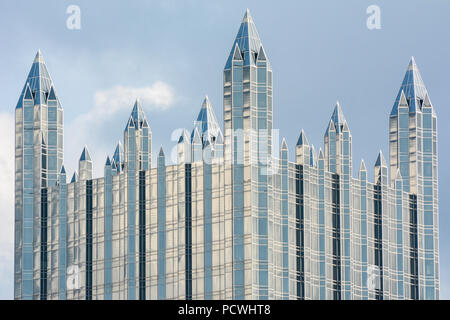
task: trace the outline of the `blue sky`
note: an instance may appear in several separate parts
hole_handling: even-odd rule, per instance
[[[2,205],[0,231],[0,298],[12,299],[13,281],[13,122],[14,108],[36,52],[40,47],[65,112],[65,162],[68,173],[72,175],[83,146],[87,144],[93,158],[95,175],[100,176],[107,155],[112,153],[117,140],[121,138],[134,99],[140,96],[153,133],[153,150],[155,154],[161,144],[168,151],[175,145],[170,136],[176,128],[191,128],[205,95],[209,96],[218,120],[222,125],[222,71],[246,7],[250,9],[274,72],[274,128],[281,128],[280,135],[286,137],[291,153],[302,127],[317,149],[323,145],[323,135],[335,103],[339,99],[353,135],[353,159],[354,171],[358,170],[361,157],[365,160],[373,181],[373,166],[379,149],[388,155],[388,117],[411,56],[415,57],[438,117],[439,151],[441,298],[450,298],[450,274],[449,229],[450,183],[450,155],[450,128],[445,124],[450,118],[449,62],[450,1],[361,1],[169,1],[16,1],[1,1],[0,8],[0,36],[2,43],[0,66],[0,142],[1,146],[0,199]],[[381,30],[369,30],[366,26],[366,8],[373,3],[381,8]],[[81,8],[81,30],[68,30],[66,9],[73,3]]]

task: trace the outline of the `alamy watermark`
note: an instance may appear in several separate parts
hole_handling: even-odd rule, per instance
[[[381,29],[381,10],[379,6],[377,5],[371,5],[367,7],[366,12],[369,15],[366,22],[366,25],[369,30],[374,30]]]
[[[66,288],[69,290],[75,290],[80,289],[80,269],[78,265],[70,265],[67,269],[67,273]]]
[[[70,30],[80,30],[81,28],[81,10],[79,6],[77,5],[69,5],[66,10],[66,14],[70,14],[69,15],[66,21],[66,27]]]
[[[368,276],[367,281],[367,286],[369,290],[373,291],[381,289],[381,285],[380,280],[381,280],[380,275],[380,269],[378,266],[374,265],[369,265],[367,271]]]
[[[171,141],[175,142],[169,154],[171,163],[187,163],[201,160],[207,164],[213,163],[215,158],[223,158],[224,164],[241,165],[247,164],[260,166],[260,175],[270,175],[278,173],[280,168],[279,129],[262,129],[258,130],[252,129],[230,129],[225,131],[225,136],[222,143],[216,143],[216,141],[201,141],[196,143],[191,135],[187,133],[186,129],[178,128],[173,131],[171,135]],[[186,132],[187,137],[183,137],[182,141],[178,138]]]

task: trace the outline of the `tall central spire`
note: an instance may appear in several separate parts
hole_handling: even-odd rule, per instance
[[[237,34],[229,55],[225,68],[231,67],[231,63],[236,46],[238,47],[241,53],[244,58],[244,65],[248,65],[255,62],[259,51],[262,44],[257,31],[253,20],[248,9],[247,9],[242,20],[239,30]]]
[[[336,102],[335,109],[334,107],[333,113],[331,118],[333,121],[336,128],[336,132],[341,132],[344,125],[345,122],[346,124],[346,120],[343,113],[339,102]]]
[[[410,108],[410,112],[414,112],[421,109],[422,105],[424,99],[427,94],[427,90],[425,86],[415,61],[414,57],[411,58],[401,86],[399,90],[398,94],[391,112],[391,115],[396,114],[398,110],[398,107],[401,97],[402,90]]]
[[[131,116],[136,127],[136,128],[140,128],[143,127],[146,121],[146,117],[142,107],[139,99],[136,99],[136,100],[131,113]]]
[[[233,299],[269,299],[269,293],[267,279],[269,279],[267,255],[269,251],[268,243],[264,241],[253,242],[252,252],[259,252],[260,256],[256,258],[244,250],[244,239],[266,239],[269,225],[268,218],[268,176],[273,172],[270,165],[272,158],[273,98],[273,80],[271,67],[250,13],[246,10],[224,69],[223,85],[224,93],[224,156],[226,162],[231,161],[232,165],[230,180],[232,185],[233,199],[232,213],[233,219],[233,252],[238,252],[233,261],[233,279],[237,279],[233,285]],[[258,219],[256,223],[259,227],[255,229],[244,227],[244,216],[253,219]],[[258,280],[254,282],[250,291],[246,285],[248,276],[253,274],[254,270],[258,270]],[[243,199],[255,199],[249,207]]]

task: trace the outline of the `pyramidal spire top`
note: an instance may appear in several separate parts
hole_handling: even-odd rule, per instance
[[[254,52],[258,52],[261,45],[261,43],[255,24],[248,8],[247,8],[241,23],[240,28],[236,37],[235,42],[238,43],[239,47],[242,51],[248,51],[250,50]]]
[[[204,146],[207,143],[213,143],[217,137],[220,130],[220,128],[215,115],[211,104],[209,100],[208,96],[205,96],[199,113],[197,119],[194,123],[194,127],[191,134],[191,140],[193,140],[196,129],[199,133]]]
[[[127,123],[126,130],[130,127],[128,126],[133,126],[137,129],[140,129],[146,126],[148,126],[149,128],[148,123],[145,114],[140,102],[139,98],[137,98],[134,103],[130,117]]]
[[[387,167],[386,161],[381,150],[380,150],[376,161],[375,163],[375,167]]]
[[[160,157],[165,157],[165,156],[162,145],[161,144],[160,150],[158,156],[158,157],[162,158]]]
[[[117,166],[117,168],[119,172],[121,171],[124,160],[124,150],[121,141],[119,140],[114,151],[112,159]]]
[[[342,131],[346,124],[346,120],[342,111],[339,101],[337,101],[331,118],[333,121],[337,132],[338,132]]]
[[[79,173],[75,170],[71,179],[71,183],[77,182],[79,178],[78,174]]]
[[[318,159],[319,160],[324,160],[324,156],[323,152],[321,148],[319,148]]]
[[[236,44],[244,58],[244,65],[254,64],[261,46],[261,41],[259,36],[254,22],[252,17],[251,17],[249,9],[247,9],[242,20],[239,30],[237,34],[225,67],[226,69],[231,67],[231,63],[235,50]]]
[[[189,135],[186,129],[183,129],[182,133],[181,133],[179,138],[178,143],[190,143],[189,136]]]
[[[246,19],[251,19],[250,11],[247,7],[244,15],[243,21]]]
[[[397,113],[402,91],[403,92],[408,103],[410,113],[419,110],[421,110],[423,101],[427,95],[427,91],[416,63],[414,57],[411,57],[410,61],[407,68],[406,72],[393,107],[391,112],[391,116]]]
[[[288,148],[287,143],[285,138],[282,139],[281,150],[288,150]]]
[[[191,139],[192,144],[201,145],[202,143],[201,137],[199,132],[198,128],[194,128],[194,129]]]
[[[302,129],[299,137],[297,142],[297,146],[305,145],[309,145],[309,143],[305,133],[303,129]]]
[[[87,148],[87,147],[86,145],[83,149],[80,159],[80,161],[91,161],[91,157]]]
[[[38,49],[38,50],[35,57],[34,62],[35,63],[44,63],[44,62],[40,49]]]
[[[359,171],[367,171],[365,163],[363,159],[362,158],[360,167]]]
[[[36,54],[34,59],[18,102],[16,108],[21,108],[24,96],[27,90],[28,85],[31,92],[34,100],[34,104],[47,104],[47,97],[53,85],[53,83],[49,74],[41,52],[39,49]],[[58,101],[58,107],[61,107],[59,103]]]
[[[310,166],[315,167],[317,163],[317,153],[315,148],[314,145],[311,145],[310,152]]]

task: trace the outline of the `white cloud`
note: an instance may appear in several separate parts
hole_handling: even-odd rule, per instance
[[[94,169],[94,177],[98,177],[103,175],[103,166],[107,155],[111,155],[118,139],[122,137],[124,128],[136,99],[139,98],[144,111],[156,110],[163,111],[167,110],[173,106],[175,102],[175,94],[173,88],[165,82],[159,81],[155,81],[152,85],[144,87],[132,87],[117,85],[109,89],[98,91],[94,94],[94,106],[86,113],[81,114],[71,122],[66,123],[65,140],[65,164],[70,174],[77,168],[78,160],[84,145],[87,145],[92,157]]]
[[[150,108],[164,110],[170,108],[174,101],[174,93],[172,88],[167,84],[158,80],[151,86],[139,88],[128,87],[117,85],[110,89],[96,92],[94,97],[95,107],[95,113],[115,113],[124,108],[129,108],[138,97],[142,104]]]
[[[0,201],[2,208],[0,212],[0,299],[13,299],[13,263],[14,241],[14,117],[9,113],[0,113],[0,144],[1,148],[0,155]]]

